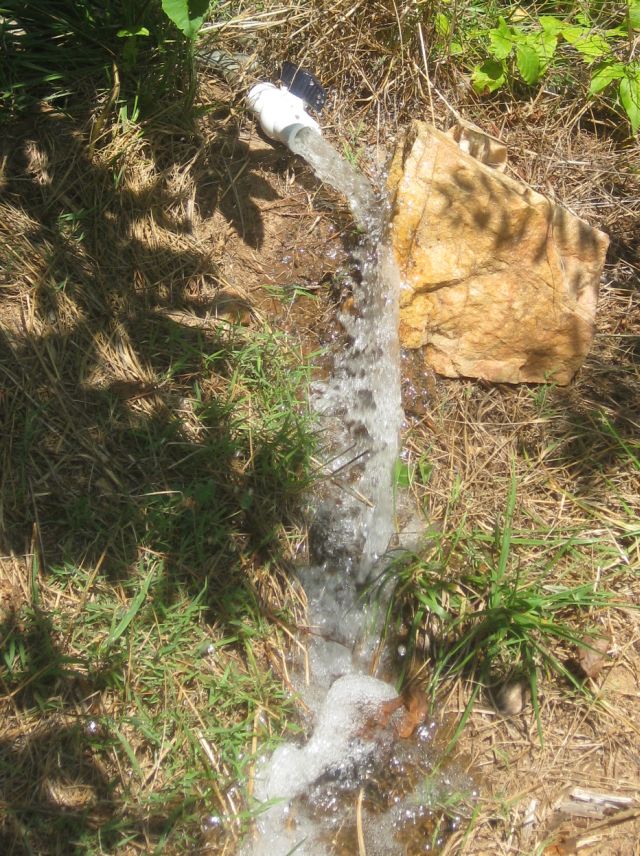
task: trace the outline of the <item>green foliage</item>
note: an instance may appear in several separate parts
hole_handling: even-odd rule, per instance
[[[640,61],[636,58],[633,46],[640,30],[640,0],[629,0],[617,13],[605,16],[594,3],[579,12],[566,13],[559,3],[545,3],[541,8],[558,14],[545,14],[515,6],[503,8],[498,16],[490,4],[479,4],[455,18],[440,13],[436,26],[442,50],[445,43],[452,48],[449,52],[459,55],[471,66],[473,88],[481,95],[490,94],[505,87],[538,86],[544,81],[557,88],[570,79],[573,91],[578,82],[585,98],[597,98],[625,115],[634,135],[640,126]],[[588,82],[586,87],[581,85],[580,75],[575,79],[575,64],[583,68]]]
[[[193,73],[192,44],[209,9],[209,0],[113,0],[98,4],[85,0],[35,0],[27,4],[15,0],[0,0],[0,35],[4,57],[0,61],[0,101],[14,110],[29,110],[36,101],[46,100],[67,103],[76,96],[86,99],[89,89],[116,92],[122,103],[138,98],[142,112],[147,105],[157,106],[160,94],[191,93]]]
[[[545,533],[515,533],[516,481],[512,478],[503,518],[491,535],[462,526],[449,534],[433,533],[426,554],[401,558],[386,571],[381,582],[381,590],[391,583],[393,592],[388,610],[389,633],[392,619],[407,621],[407,612],[402,616],[402,607],[410,610],[409,656],[405,663],[410,663],[413,644],[425,626],[431,628],[431,691],[434,697],[442,680],[460,675],[472,679],[473,691],[455,737],[464,726],[480,689],[514,674],[522,675],[529,684],[540,737],[542,742],[538,680],[542,674],[556,674],[580,692],[589,693],[566,665],[567,646],[585,647],[583,622],[596,610],[616,605],[612,594],[589,583],[574,582],[583,559],[581,549],[598,549],[596,544],[566,535],[555,538]]]
[[[181,31],[190,41],[195,39],[203,23],[204,19],[209,7],[209,0],[162,0],[162,7],[165,13],[168,17]]]

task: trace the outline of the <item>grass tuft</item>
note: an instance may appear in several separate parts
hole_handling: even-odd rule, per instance
[[[617,557],[614,550],[596,539],[572,538],[568,532],[559,536],[549,532],[514,532],[513,523],[516,504],[516,475],[512,474],[505,510],[491,535],[467,526],[463,519],[456,531],[431,535],[423,555],[398,558],[380,577],[379,590],[392,592],[387,614],[387,633],[394,636],[403,622],[409,649],[403,678],[410,677],[416,666],[418,639],[425,650],[424,631],[428,633],[429,674],[428,689],[434,703],[442,691],[442,684],[461,677],[473,688],[450,745],[454,744],[466,722],[481,689],[499,686],[519,674],[529,685],[541,744],[543,739],[539,697],[539,677],[553,675],[563,679],[590,701],[594,698],[588,685],[578,679],[568,664],[574,648],[589,648],[583,640],[600,611],[626,605],[611,591],[590,582],[578,583],[586,549],[598,551],[600,561]]]

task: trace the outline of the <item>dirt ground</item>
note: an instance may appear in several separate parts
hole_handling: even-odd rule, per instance
[[[427,372],[416,354],[405,354],[406,449],[415,457],[427,450],[434,470],[428,489],[430,518],[441,519],[456,475],[472,519],[487,528],[503,506],[512,455],[518,456],[524,508],[547,525],[573,524],[615,542],[629,571],[621,596],[630,604],[640,605],[639,529],[620,528],[621,509],[611,490],[614,482],[638,519],[638,475],[622,471],[600,433],[583,430],[597,406],[605,407],[624,438],[637,442],[640,383],[637,342],[640,325],[640,224],[638,220],[640,179],[627,180],[632,154],[581,130],[559,139],[545,134],[545,113],[540,104],[525,116],[511,117],[508,128],[498,112],[470,110],[469,118],[508,143],[512,173],[607,231],[612,239],[601,295],[596,343],[574,385],[550,392],[550,415],[542,414],[534,390],[438,378]],[[335,309],[348,299],[350,278],[356,275],[348,255],[355,237],[343,202],[316,181],[306,166],[260,137],[249,120],[225,125],[216,119],[202,127],[203,146],[189,181],[167,163],[164,212],[175,218],[173,223],[132,216],[131,223],[148,281],[134,283],[142,296],[153,277],[153,265],[175,264],[175,285],[145,307],[184,327],[210,328],[221,318],[258,326],[266,321],[298,338],[308,355],[341,337]],[[610,611],[602,629],[610,641],[606,666],[593,683],[598,702],[577,705],[565,689],[550,681],[541,689],[541,717],[546,741],[540,748],[531,706],[507,716],[500,715],[488,697],[477,704],[458,749],[458,761],[478,779],[480,794],[472,833],[454,833],[442,852],[466,854],[588,853],[627,856],[640,852],[640,612],[629,608]],[[105,333],[103,355],[110,370],[101,374],[97,363],[86,371],[86,386],[111,388],[131,376],[131,362]],[[9,292],[3,306],[2,327],[9,338],[38,323],[28,297]],[[64,326],[83,323],[82,301],[96,300],[87,292],[77,300],[53,292],[38,299],[56,301],[59,327],[47,348],[63,348]],[[573,816],[561,807],[576,786],[613,796],[612,808]],[[382,162],[393,146],[392,131],[383,139],[375,130],[363,141],[362,163]],[[46,186],[46,165],[38,160],[37,139],[30,150],[30,128],[25,129],[23,152],[34,182]],[[452,686],[437,717],[443,721],[463,711],[469,687]],[[14,573],[5,575],[0,597],[7,604],[24,595]],[[140,386],[121,391],[142,409],[154,406]],[[140,178],[131,206],[158,190],[149,177],[148,185]],[[28,233],[33,224],[24,212],[23,221],[11,221],[16,234]],[[212,82],[204,98],[225,100],[226,92]],[[142,360],[134,373],[137,385],[146,381]],[[108,297],[113,307],[122,297],[112,288]],[[451,118],[445,109],[436,117],[442,126]],[[44,543],[43,549],[51,556],[56,545]],[[604,461],[605,469],[592,467],[593,460]],[[598,568],[604,580],[609,568]]]
[[[588,361],[573,386],[551,392],[557,419],[542,418],[534,405],[535,390],[437,378],[425,368],[418,354],[406,352],[403,358],[407,445],[416,453],[428,448],[435,470],[430,486],[430,509],[435,518],[444,511],[454,472],[460,477],[468,511],[480,521],[490,521],[504,501],[510,458],[524,449],[533,463],[518,470],[525,480],[524,504],[544,522],[580,521],[587,532],[598,528],[618,541],[624,559],[634,570],[624,594],[629,603],[639,604],[638,532],[616,531],[616,510],[610,499],[611,484],[590,465],[609,453],[601,437],[576,433],[576,424],[601,403],[612,413],[625,436],[637,438],[640,383],[637,360],[637,335],[640,328],[640,231],[637,202],[616,172],[630,157],[590,134],[578,132],[563,140],[564,151],[557,151],[558,138],[545,137],[545,112],[542,108],[509,125],[487,112],[470,117],[510,145],[510,172],[610,233],[612,241],[600,297],[597,336]],[[540,747],[530,704],[516,714],[502,715],[488,697],[477,705],[461,741],[458,759],[479,781],[480,798],[474,831],[455,833],[442,852],[475,854],[586,853],[628,856],[640,853],[640,743],[640,614],[631,608],[610,613],[603,628],[609,640],[607,667],[593,683],[598,703],[577,705],[564,688],[548,682],[541,694],[545,747]],[[339,336],[334,320],[337,307],[348,295],[350,236],[342,202],[315,182],[308,169],[248,128],[235,149],[239,167],[248,162],[237,182],[235,223],[226,224],[228,238],[220,261],[222,278],[254,308],[302,339],[309,352]],[[568,796],[577,787],[613,796],[609,808],[567,806]],[[464,711],[465,689],[459,685],[450,692],[440,714],[443,721]],[[368,162],[383,161],[392,144],[370,136]],[[547,466],[548,446],[553,440],[563,449],[563,461]],[[601,514],[584,513],[566,495],[584,496]],[[638,499],[637,475],[623,477],[633,502]],[[281,288],[281,306],[266,297]]]

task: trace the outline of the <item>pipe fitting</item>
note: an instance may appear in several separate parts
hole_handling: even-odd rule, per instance
[[[285,144],[290,148],[292,140],[302,128],[307,127],[321,135],[321,131],[317,122],[306,112],[304,101],[284,88],[279,88],[270,83],[261,83],[254,86],[248,93],[247,100],[248,106],[257,117],[260,125],[265,134],[272,139]]]

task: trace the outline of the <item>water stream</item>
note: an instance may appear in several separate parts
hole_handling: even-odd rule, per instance
[[[413,741],[397,740],[401,711],[394,686],[369,675],[372,651],[378,642],[372,611],[361,598],[362,587],[379,571],[394,531],[394,473],[399,454],[402,419],[398,325],[400,279],[386,235],[387,209],[368,180],[313,131],[302,129],[290,147],[311,165],[318,177],[345,195],[362,235],[356,257],[360,273],[351,308],[339,317],[346,332],[346,347],[335,355],[330,379],[315,384],[311,400],[326,441],[327,478],[315,508],[310,535],[311,566],[299,574],[309,602],[310,637],[307,676],[300,675],[297,688],[309,709],[312,732],[305,744],[286,744],[257,766],[254,795],[265,810],[257,817],[255,837],[244,852],[249,856],[324,856],[360,853],[383,856],[413,852],[406,839],[412,835],[426,845],[417,852],[433,852],[428,844],[434,833],[433,795],[419,792],[433,763],[431,730],[423,725]]]

